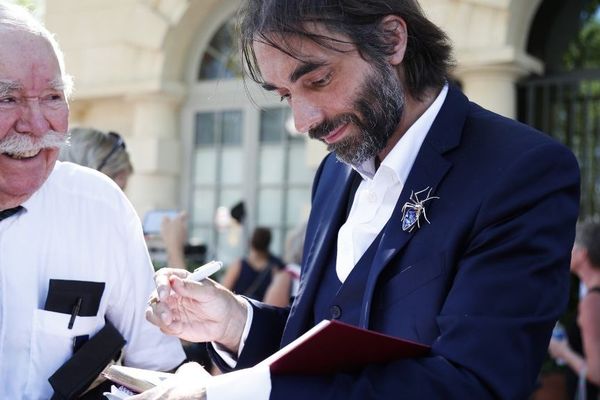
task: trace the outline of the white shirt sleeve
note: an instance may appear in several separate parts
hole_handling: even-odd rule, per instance
[[[155,288],[153,277],[154,271],[148,253],[139,219],[129,201],[122,194],[120,208],[118,209],[120,222],[119,227],[113,239],[114,250],[114,259],[113,266],[115,273],[111,279],[111,306],[107,308],[107,317],[123,335],[127,342],[124,348],[124,365],[139,368],[166,371],[176,368],[186,358],[180,341],[177,337],[167,335],[161,332],[159,328],[149,323],[145,317],[148,296]]]
[[[252,368],[244,369],[216,376],[212,378],[206,388],[206,396],[207,400],[234,400],[241,399],[268,400],[270,395],[271,386],[269,366],[261,365]]]
[[[229,367],[234,368],[237,364],[237,359],[241,353],[244,347],[246,339],[247,339],[253,318],[253,307],[247,299],[243,298],[247,311],[247,316],[246,321],[240,342],[238,353],[234,356],[233,354],[223,347],[216,343],[212,342],[211,343],[213,347],[216,352],[223,360]]]
[[[254,400],[268,400],[271,389],[270,372],[268,366],[257,366],[252,368],[244,369],[216,376],[210,380],[206,388],[206,392],[207,400],[234,400],[242,398],[250,398]],[[247,310],[247,317],[245,326],[242,335],[238,352],[236,356],[214,342],[212,344],[217,353],[230,367],[234,368],[237,363],[237,358],[244,348],[245,342],[248,336],[253,317],[253,308],[248,300],[244,299]]]

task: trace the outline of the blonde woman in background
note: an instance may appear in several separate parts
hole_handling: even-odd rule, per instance
[[[74,128],[69,131],[70,135],[69,145],[62,148],[59,155],[59,160],[64,161],[68,161],[95,169],[103,173],[113,179],[122,190],[126,189],[127,183],[129,178],[133,172],[133,167],[123,139],[118,133],[110,131],[106,133],[93,128]]]

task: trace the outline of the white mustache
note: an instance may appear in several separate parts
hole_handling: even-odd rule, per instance
[[[69,134],[51,130],[39,138],[29,134],[14,133],[0,140],[0,153],[10,153],[12,154],[25,153],[33,151],[39,151],[48,148],[59,148],[67,144],[68,144]]]

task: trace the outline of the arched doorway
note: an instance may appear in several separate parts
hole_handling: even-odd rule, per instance
[[[567,2],[560,0],[546,0],[541,5],[532,24],[528,40],[528,52],[544,62],[546,72],[544,76],[531,76],[519,84],[518,118],[522,121],[552,135],[572,149],[580,162],[582,177],[581,218],[600,212],[600,109],[600,0],[589,0],[578,2]]]
[[[270,250],[282,255],[286,234],[300,224],[308,213],[310,201],[310,189],[314,171],[307,161],[307,139],[285,128],[291,111],[276,96],[267,94],[251,83],[246,87],[241,77],[240,59],[235,44],[234,23],[234,8],[228,13],[222,9],[218,11],[220,22],[208,36],[207,42],[198,45],[202,49],[192,62],[187,79],[188,97],[182,109],[182,131],[185,142],[185,166],[182,180],[189,218],[190,238],[207,245],[209,257],[215,257],[227,263],[240,256],[246,246],[248,234],[255,226],[269,227],[274,235]],[[227,218],[229,210],[240,202],[244,202],[245,214],[243,227]]]

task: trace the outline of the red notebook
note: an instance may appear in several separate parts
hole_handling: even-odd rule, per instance
[[[403,358],[410,358],[424,356],[430,352],[430,346],[382,334],[337,321],[324,320],[295,340],[260,363],[260,365],[268,365],[272,374],[327,374],[344,371],[352,371],[371,363],[381,363]]]

